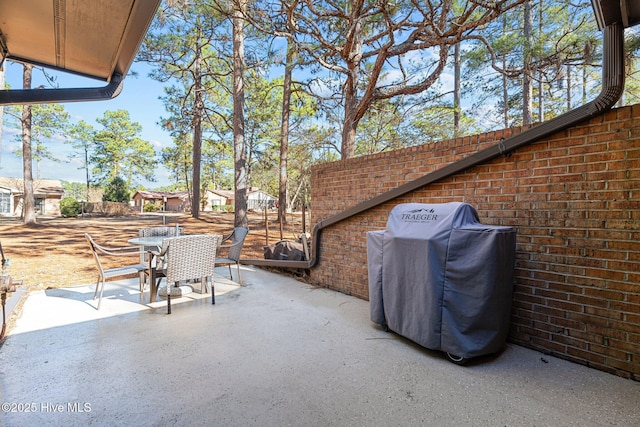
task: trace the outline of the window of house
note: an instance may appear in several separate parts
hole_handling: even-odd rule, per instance
[[[0,192],[0,213],[8,214],[12,213],[10,212],[11,204],[11,194],[9,193]]]
[[[45,212],[45,198],[43,197],[36,197],[35,200],[35,210],[36,214],[44,214]]]

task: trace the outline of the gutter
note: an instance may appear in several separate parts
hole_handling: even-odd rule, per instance
[[[602,88],[600,94],[592,101],[577,108],[536,126],[467,157],[375,197],[318,222],[313,229],[311,255],[309,261],[296,261],[261,259],[241,259],[239,263],[247,265],[310,269],[316,266],[320,257],[320,242],[323,229],[383,204],[425,186],[460,173],[475,166],[482,164],[555,133],[602,114],[615,105],[624,90],[624,29],[622,23],[614,23],[603,28],[603,47]]]
[[[48,89],[22,89],[0,90],[0,105],[17,105],[51,103],[106,100],[114,98],[122,91],[124,77],[120,74],[114,73],[106,86],[100,87],[76,88]]]

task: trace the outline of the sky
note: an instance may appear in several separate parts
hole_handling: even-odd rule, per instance
[[[104,115],[105,111],[112,111],[122,109],[129,111],[131,120],[139,123],[142,127],[141,138],[151,143],[156,151],[158,160],[162,148],[173,145],[170,135],[157,124],[163,116],[168,116],[160,97],[164,94],[163,84],[148,77],[150,68],[148,64],[134,62],[131,67],[130,74],[125,78],[122,92],[114,99],[99,101],[66,103],[62,104],[70,115],[72,124],[83,120],[98,129],[103,128],[95,121]],[[82,183],[86,182],[85,173],[80,159],[72,159],[73,148],[61,140],[51,141],[47,146],[62,162],[43,160],[39,164],[33,163],[33,177],[44,179],[54,179]],[[20,148],[20,129],[3,126],[0,158],[0,176],[22,178],[22,158],[12,153]],[[55,76],[58,86],[64,88],[95,86],[106,86],[105,82],[79,77],[72,74],[46,70]],[[5,65],[6,81],[12,88],[20,88],[22,84],[22,65],[7,61]],[[172,184],[168,171],[159,163],[155,172],[156,182],[139,181],[145,188],[151,190]],[[452,76],[446,70],[441,77],[442,90],[452,90],[453,86]],[[43,85],[49,87],[41,71],[34,69],[32,87]]]
[[[148,77],[149,69],[146,64],[134,63],[129,72],[136,72],[137,76],[130,75],[125,78],[122,92],[116,97],[110,100],[68,103],[62,104],[70,115],[72,124],[83,120],[98,129],[102,128],[95,120],[103,116],[104,112],[122,109],[129,111],[131,120],[139,123],[142,127],[141,138],[151,143],[159,155],[162,148],[173,144],[170,135],[157,124],[162,116],[168,115],[159,97],[164,93],[162,84]],[[47,144],[54,155],[65,159],[59,163],[46,160],[39,163],[40,179],[55,179],[74,182],[85,182],[85,172],[80,161],[67,159],[73,150],[70,145],[57,140]],[[20,146],[19,140],[20,130],[3,126],[0,164],[0,176],[22,178],[22,158],[13,154]],[[57,77],[57,84],[62,88],[97,86],[104,86],[108,83],[80,77],[71,74],[50,72]],[[5,65],[5,81],[13,88],[22,88],[22,66],[8,61]],[[141,181],[148,190],[171,184],[168,171],[160,164],[155,172],[157,182]],[[41,72],[34,69],[32,88],[46,83]],[[37,164],[33,163],[33,177],[37,178],[36,174]]]

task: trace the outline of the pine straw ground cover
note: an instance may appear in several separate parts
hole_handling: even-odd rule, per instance
[[[127,240],[137,236],[140,228],[163,225],[162,214],[142,214],[125,217],[39,218],[36,225],[27,227],[17,218],[0,218],[0,241],[6,258],[11,260],[7,271],[14,280],[22,280],[25,292],[54,288],[94,284],[97,278],[97,268],[83,233],[89,233],[98,243],[113,246],[129,246]],[[183,214],[166,214],[165,224],[172,226],[178,222],[187,234],[210,233],[228,235],[233,228],[234,213],[213,213],[201,213],[199,220]],[[267,243],[264,213],[249,213],[249,234],[246,239],[242,254],[242,258],[263,258],[264,247]],[[284,239],[295,240],[302,231],[302,218],[300,214],[289,214],[282,234]],[[280,225],[276,222],[277,214],[269,213],[269,243],[274,243],[280,240]],[[106,263],[105,268],[116,266],[124,261],[121,257],[112,265]]]

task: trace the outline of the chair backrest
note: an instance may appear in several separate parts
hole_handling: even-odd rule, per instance
[[[241,227],[235,227],[232,233],[232,238],[231,245],[229,249],[228,258],[229,258],[235,261],[239,260],[244,241],[249,231],[247,228]]]
[[[168,283],[174,283],[180,281],[214,276],[216,252],[220,244],[221,236],[209,234],[202,234],[200,235],[191,235],[172,237],[164,240],[164,245],[166,245],[166,256],[165,260],[167,268],[166,279]]]
[[[155,226],[144,228],[139,230],[139,237],[176,237],[176,226]],[[178,227],[178,232],[179,236],[184,235],[184,227]],[[143,250],[148,251],[156,249],[155,247],[151,247],[145,246]],[[148,262],[148,254],[144,254],[142,258],[144,262]]]
[[[152,237],[163,236],[172,237],[176,235],[176,227],[170,226],[157,226],[153,227],[144,228],[139,230],[139,237]],[[184,235],[184,227],[178,227],[179,235]]]

